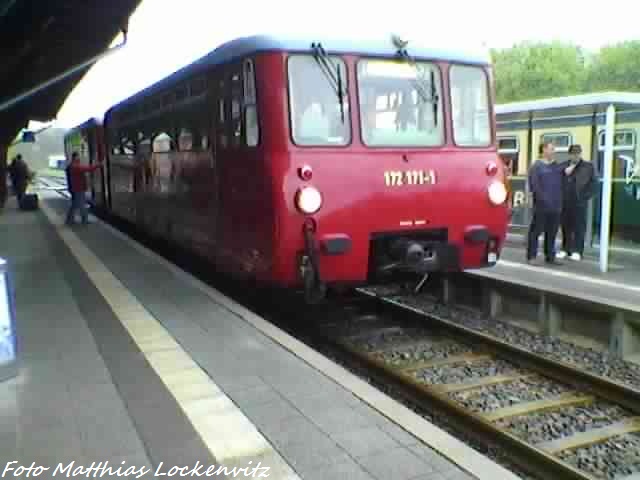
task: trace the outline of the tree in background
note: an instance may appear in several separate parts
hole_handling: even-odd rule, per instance
[[[491,52],[494,63],[496,75],[496,87],[497,99],[499,103],[544,98],[552,96],[563,96],[579,93],[583,90],[585,81],[585,54],[579,46],[557,42],[545,43],[535,43],[525,42],[508,49],[495,50]]]
[[[602,48],[588,69],[587,75],[586,88],[590,91],[602,91],[606,90],[629,91],[640,92],[640,41],[637,40],[620,43]]]
[[[577,46],[558,42],[544,43],[520,43],[509,49],[495,50],[491,52],[495,68],[497,102],[502,103],[612,90],[640,92],[640,41],[630,41],[604,47],[597,53],[589,54]]]

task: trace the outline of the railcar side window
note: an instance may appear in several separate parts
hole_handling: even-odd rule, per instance
[[[173,142],[171,137],[165,133],[159,133],[153,140],[153,153],[167,153],[173,150],[172,145]]]
[[[241,73],[236,71],[231,76],[231,112],[232,134],[232,140],[233,146],[240,146],[242,138],[242,113],[243,91],[243,82]]]
[[[520,149],[519,140],[517,136],[503,136],[498,138],[498,154],[504,159],[509,160],[510,172],[511,175],[517,175],[519,170],[518,162]]]
[[[257,110],[257,105],[255,81],[255,72],[252,60],[247,60],[244,64],[244,117],[246,137],[246,145],[250,147],[258,146],[259,141],[259,128]]]
[[[438,68],[432,64],[420,62],[413,66],[407,63],[401,63],[391,60],[361,60],[358,64],[358,88],[363,142],[369,146],[407,146],[424,147],[441,145],[444,141],[444,127],[442,119],[442,101],[440,75]]]
[[[621,130],[616,129],[614,135],[614,151],[627,150],[633,150],[635,147],[635,132],[632,130],[621,129]],[[605,147],[605,131],[601,130],[598,135],[599,138],[598,147],[600,151],[604,151]]]
[[[545,143],[550,142],[554,145],[556,152],[568,152],[570,146],[573,142],[572,134],[567,133],[550,133],[541,135],[540,139],[541,143]]]
[[[194,149],[194,135],[189,129],[183,128],[180,132],[178,139],[178,149],[181,151],[190,151]]]
[[[342,109],[339,100],[338,91],[333,79],[337,76],[334,66],[340,69],[343,93],[347,91],[347,70],[344,62],[341,58],[332,56],[329,63],[331,72],[324,70],[312,55],[291,55],[288,62],[290,113],[292,136],[294,143],[303,146],[343,146],[349,144],[351,140],[351,129],[348,98],[344,94]]]
[[[450,81],[454,142],[459,146],[474,147],[487,146],[491,145],[491,127],[489,113],[488,83],[486,74],[482,68],[456,65],[450,67]]]

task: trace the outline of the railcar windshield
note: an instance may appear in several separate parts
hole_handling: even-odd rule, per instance
[[[444,123],[442,119],[441,83],[439,68],[432,63],[420,62],[410,64],[404,61],[390,60],[363,60],[358,61],[357,73],[362,134],[364,143],[369,146],[403,146],[426,147],[442,145],[444,141]]]
[[[339,96],[330,80],[318,61],[311,55],[290,55],[288,62],[289,94],[291,127],[293,140],[297,145],[306,146],[343,146],[349,144],[351,140],[351,127],[349,113],[349,104],[347,96],[343,96],[343,108],[340,107]],[[346,65],[340,57],[329,56],[330,63],[339,67],[342,73],[341,80],[344,84],[343,88],[347,86]]]
[[[477,67],[454,65],[450,69],[450,80],[452,115],[454,141],[456,145],[468,147],[482,147],[491,145],[491,130],[489,106],[489,92],[487,75],[483,69]]]

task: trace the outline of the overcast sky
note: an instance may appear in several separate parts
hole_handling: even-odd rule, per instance
[[[222,43],[240,36],[265,33],[305,34],[311,31],[328,34],[370,37],[374,35],[389,38],[390,33],[398,33],[422,43],[434,38],[454,46],[503,48],[524,40],[557,40],[570,41],[594,50],[608,43],[637,38],[637,16],[631,0],[611,0],[592,9],[584,0],[497,1],[450,0],[445,2],[431,2],[423,0],[394,1],[358,0],[326,0],[320,3],[288,0],[178,0],[145,0],[132,16],[129,28],[129,43],[125,48],[95,65],[69,97],[58,115],[58,124],[65,127],[77,125],[92,116],[101,116],[108,107],[198,58]]]

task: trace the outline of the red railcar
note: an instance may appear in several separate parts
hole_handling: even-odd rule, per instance
[[[104,118],[108,156],[110,212],[155,235],[194,251],[220,269],[284,288],[304,288],[311,295],[329,288],[377,283],[400,272],[424,273],[486,267],[496,263],[505,237],[508,217],[503,166],[496,154],[492,75],[489,56],[422,48],[394,39],[388,42],[303,41],[257,36],[230,41],[197,61],[108,110]]]
[[[81,163],[91,165],[101,162],[105,160],[105,148],[104,131],[101,120],[96,119],[90,119],[85,122],[69,130],[64,136],[65,154],[69,163],[71,155],[74,151],[79,154]],[[98,170],[90,174],[90,188],[91,198],[88,199],[93,206],[99,208],[106,208],[108,201],[108,195],[106,171],[102,170]]]

